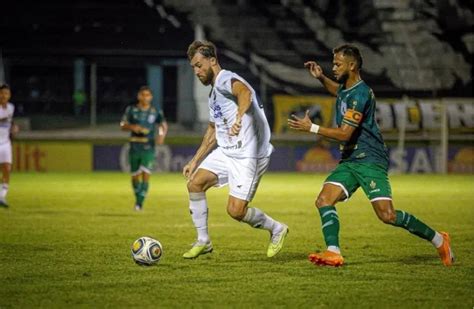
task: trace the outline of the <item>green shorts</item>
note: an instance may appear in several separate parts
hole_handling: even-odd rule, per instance
[[[392,200],[391,188],[388,177],[387,169],[381,164],[360,163],[342,162],[335,168],[325,181],[325,184],[328,183],[336,185],[342,188],[346,196],[346,200],[350,198],[353,193],[360,187],[361,187],[370,201],[383,200]]]
[[[135,175],[144,172],[150,174],[154,168],[155,162],[155,153],[154,149],[140,150],[130,149],[129,154],[129,158],[130,168],[132,175]]]

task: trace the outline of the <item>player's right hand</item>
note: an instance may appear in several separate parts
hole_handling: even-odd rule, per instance
[[[135,133],[139,133],[140,129],[140,126],[135,124],[136,125],[129,125],[129,129],[133,132]]]
[[[139,125],[132,125],[131,128],[132,131],[138,134],[142,133],[143,134],[148,134],[149,130]]]
[[[189,161],[183,168],[183,176],[189,180],[191,179],[192,175],[193,175],[197,165],[194,161]]]
[[[293,114],[291,116],[292,119],[288,119],[288,125],[291,129],[308,132],[310,131],[312,124],[312,122],[309,116],[309,110],[307,110],[304,117],[300,118]]]
[[[304,66],[309,69],[310,74],[314,77],[316,78],[320,78],[323,74],[323,71],[321,67],[317,62],[313,61],[309,61],[304,63]]]

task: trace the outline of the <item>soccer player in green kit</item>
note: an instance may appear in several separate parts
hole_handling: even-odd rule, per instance
[[[139,89],[137,97],[138,103],[128,106],[125,111],[120,124],[121,129],[127,131],[131,131],[130,141],[129,160],[131,168],[133,189],[135,196],[135,210],[139,211],[142,210],[144,200],[148,191],[150,174],[154,167],[155,159],[155,144],[163,144],[167,133],[168,127],[161,110],[157,110],[151,103],[153,96],[151,89],[147,86],[144,86]],[[158,136],[154,133],[158,129]]]
[[[450,246],[450,239],[448,233],[435,231],[414,216],[406,212],[394,209],[388,174],[389,159],[388,152],[375,119],[376,102],[373,92],[361,78],[360,73],[363,61],[359,49],[352,45],[346,44],[333,49],[333,71],[336,81],[332,80],[324,75],[322,69],[316,62],[312,61],[304,63],[311,75],[319,80],[330,94],[336,96],[336,118],[337,128],[325,128],[312,123],[307,112],[304,118],[299,118],[294,115],[288,121],[290,128],[317,134],[340,142],[341,154],[341,159],[338,165],[327,178],[315,203],[321,217],[323,234],[328,249],[321,253],[313,253],[309,255],[310,261],[317,265],[339,266],[344,263],[339,244],[339,220],[335,206],[337,202],[348,199],[360,186],[370,201],[379,219],[384,223],[403,228],[415,235],[431,242],[437,250],[444,265],[449,266],[455,261]]]

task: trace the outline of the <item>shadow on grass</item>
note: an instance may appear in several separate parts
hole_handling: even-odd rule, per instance
[[[426,262],[431,262],[429,263],[436,261],[436,262],[440,262],[440,261],[439,257],[435,254],[424,254],[422,255],[417,255],[409,256],[402,258],[402,259],[398,261],[403,264],[418,265],[426,264]]]
[[[300,262],[303,261],[308,261],[306,252],[281,252],[276,256],[269,259],[263,251],[261,254],[251,253],[248,254],[244,257],[242,256],[240,251],[235,253],[239,254],[237,259],[231,259],[220,257],[219,260],[224,263],[229,264],[241,264],[242,262],[257,263],[262,265],[266,264],[270,265],[271,264],[284,265],[290,263]]]
[[[434,254],[425,254],[421,255],[416,255],[406,256],[399,259],[394,259],[389,257],[377,259],[371,259],[355,261],[353,262],[346,258],[345,266],[356,265],[379,264],[391,264],[396,263],[406,265],[426,265],[427,263],[432,264],[432,262],[439,261],[439,257]]]

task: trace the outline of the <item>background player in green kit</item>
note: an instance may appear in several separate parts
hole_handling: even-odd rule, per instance
[[[125,111],[120,124],[121,129],[127,131],[131,131],[129,158],[132,176],[132,184],[135,197],[135,210],[141,210],[149,187],[149,178],[155,162],[155,144],[163,144],[167,131],[167,125],[162,112],[151,105],[153,97],[151,89],[147,86],[144,86],[139,89],[137,97],[138,103],[128,106]],[[154,133],[158,130],[158,134]]]
[[[341,150],[341,160],[335,169],[326,180],[315,204],[319,211],[322,223],[322,229],[327,247],[326,252],[310,254],[309,258],[312,263],[319,265],[339,266],[343,264],[344,260],[340,252],[339,241],[339,220],[335,205],[339,201],[348,199],[360,186],[370,201],[379,219],[385,223],[406,229],[411,233],[431,242],[436,247],[444,265],[448,266],[453,263],[454,257],[451,251],[449,235],[444,232],[437,232],[409,213],[394,209],[388,174],[389,159],[387,150],[375,119],[375,113],[376,105],[374,93],[360,77],[360,70],[362,66],[362,57],[357,47],[350,45],[343,45],[334,49],[333,72],[337,82],[325,76],[321,68],[317,63],[312,61],[305,63],[311,75],[319,80],[324,86],[328,92],[337,97],[336,102],[336,118],[337,128],[325,128],[312,123],[307,112],[304,118],[299,118],[294,115],[287,122],[292,129],[310,132],[339,141]]]

